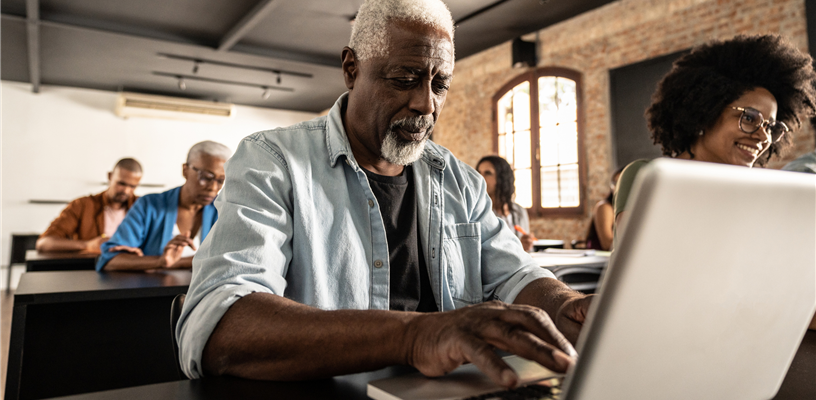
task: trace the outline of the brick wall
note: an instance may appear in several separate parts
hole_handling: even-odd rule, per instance
[[[584,133],[584,154],[587,168],[586,209],[583,218],[549,217],[531,220],[531,227],[536,237],[570,240],[583,238],[589,223],[592,206],[607,195],[611,163],[610,137],[609,70],[693,47],[713,39],[726,39],[738,34],[781,33],[804,52],[808,49],[804,0],[620,0],[540,31],[539,38],[541,43],[539,67],[552,66],[570,68],[583,74]],[[444,110],[435,130],[435,141],[453,151],[458,157],[472,166],[484,155],[493,153],[492,97],[506,83],[527,70],[511,68],[511,44],[508,42],[456,62],[455,75]],[[795,149],[781,160],[770,165],[777,168],[814,147],[813,135],[808,128],[794,134]]]

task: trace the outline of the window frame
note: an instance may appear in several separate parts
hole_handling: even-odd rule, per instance
[[[532,179],[533,207],[526,210],[531,217],[556,216],[584,216],[586,196],[586,167],[584,145],[584,128],[583,85],[581,72],[560,67],[543,67],[528,71],[517,76],[510,80],[497,91],[492,98],[493,152],[497,155],[499,146],[498,141],[499,136],[498,123],[498,103],[501,98],[516,86],[526,81],[530,83],[530,113],[531,159],[536,167],[532,168]],[[551,76],[567,78],[575,82],[576,86],[577,129],[578,165],[579,179],[579,204],[575,207],[541,208],[540,122],[539,109],[538,78],[543,76]]]

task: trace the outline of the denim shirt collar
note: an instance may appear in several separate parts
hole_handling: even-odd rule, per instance
[[[344,156],[354,164],[356,163],[347,135],[344,129],[342,117],[342,108],[348,97],[348,91],[340,96],[328,113],[326,125],[326,141],[330,159],[329,163],[334,168],[340,157]],[[428,141],[423,151],[421,159],[430,166],[439,170],[445,170],[446,166],[446,162],[442,155],[432,142]]]

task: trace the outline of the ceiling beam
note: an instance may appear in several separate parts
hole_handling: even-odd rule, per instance
[[[217,49],[219,51],[224,52],[229,50],[239,41],[258,23],[270,12],[275,8],[282,3],[283,0],[261,0],[234,26],[233,26],[221,40]]]
[[[314,65],[336,68],[340,68],[340,62],[339,57],[327,57],[319,55],[296,52],[265,47],[249,46],[239,43],[232,49],[232,53],[248,54],[276,60],[282,60]],[[103,28],[86,26],[76,23],[71,23],[43,20],[39,20],[40,26],[62,29],[66,29],[118,36],[151,40],[158,42],[177,44],[207,48],[214,51],[214,48],[208,45],[182,40],[178,38],[147,36],[142,32],[128,32],[108,30]],[[25,22],[26,18],[12,14],[0,13],[0,18],[5,20]]]
[[[29,76],[32,86],[32,93],[39,93],[41,80],[40,71],[39,45],[40,41],[39,28],[39,0],[26,0],[27,26],[28,60],[29,72]]]
[[[458,26],[459,24],[463,23],[492,9],[504,3],[509,0],[499,0],[475,11],[470,13],[456,21],[454,21],[454,25]]]

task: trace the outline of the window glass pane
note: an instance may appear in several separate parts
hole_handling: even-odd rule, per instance
[[[578,164],[573,164],[569,165],[561,166],[560,181],[561,200],[559,205],[562,207],[576,207],[580,204]]]
[[[561,164],[578,163],[578,148],[577,125],[574,121],[561,123],[555,129],[557,137],[558,147],[558,163]]]
[[[516,188],[514,201],[524,208],[531,208],[533,203],[532,198],[532,174],[531,169],[520,169],[514,171]]]
[[[558,185],[558,167],[545,167],[541,169],[541,207],[546,208],[554,208],[559,206]]]
[[[514,151],[514,136],[516,135],[510,134],[506,134],[505,137],[505,151],[504,155],[503,155],[510,165],[513,165],[514,161],[513,157]]]
[[[555,130],[551,126],[548,130],[542,127],[540,131],[540,140],[539,144],[540,164],[542,166],[554,166],[558,164],[559,158],[559,143],[558,136]]]
[[[505,153],[506,155],[506,142],[505,144],[506,139],[505,135],[499,135],[498,138],[498,152],[499,156],[504,157],[506,158]]]
[[[531,160],[531,148],[530,131],[515,132],[514,163],[511,164],[514,169],[518,169],[531,168],[532,165]]]
[[[518,132],[519,131],[530,130],[531,125],[530,120],[530,115],[531,111],[530,106],[530,82],[523,82],[515,87],[513,90],[513,111],[514,131]]]
[[[538,79],[539,103],[539,122],[541,127],[550,127],[555,126],[558,122],[558,109],[556,99],[556,77],[541,77]]]
[[[577,107],[576,86],[574,81],[562,77],[558,77],[555,84],[558,102],[558,106],[559,122],[571,122],[577,120]]]
[[[509,91],[499,100],[497,109],[498,123],[498,129],[500,134],[503,133],[508,132],[506,127],[508,120],[508,114],[512,114],[512,91]],[[512,119],[512,115],[509,120],[511,123]],[[512,123],[510,126],[512,130]]]

